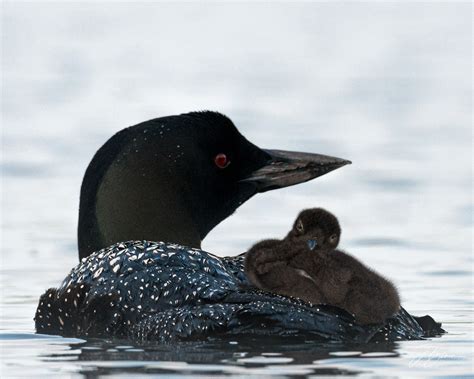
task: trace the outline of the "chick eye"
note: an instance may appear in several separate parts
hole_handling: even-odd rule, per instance
[[[220,153],[215,156],[214,161],[215,164],[218,168],[223,169],[227,167],[230,163],[230,161],[227,156],[223,153]]]
[[[334,234],[330,236],[330,241],[333,242],[337,240],[337,236],[338,235]]]
[[[296,223],[296,228],[298,232],[302,233],[304,232],[304,228],[303,224],[301,220],[298,220],[297,225]]]

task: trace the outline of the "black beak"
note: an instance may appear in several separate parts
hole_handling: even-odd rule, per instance
[[[347,160],[324,155],[307,153],[276,150],[264,150],[271,158],[269,162],[264,166],[253,172],[246,178],[241,181],[246,182],[252,182],[256,187],[258,192],[265,192],[271,190],[285,187],[308,181],[323,175],[338,168],[351,163]]]

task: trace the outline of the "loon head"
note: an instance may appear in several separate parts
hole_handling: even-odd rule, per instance
[[[336,248],[340,240],[341,230],[338,220],[333,214],[322,208],[313,208],[301,211],[295,221],[291,230],[285,239],[286,240],[293,244],[300,242],[306,243],[310,250],[314,250],[318,251],[323,250],[332,250]]]
[[[257,193],[285,187],[313,179],[349,163],[349,161],[324,155],[261,149],[244,138],[238,131],[230,119],[220,113],[205,111],[153,119],[125,129],[112,136],[97,152],[88,166],[81,187],[78,236],[80,258],[86,257],[93,252],[117,242],[135,239],[158,240],[177,243],[199,248],[202,240],[215,226],[230,215],[243,203]]]

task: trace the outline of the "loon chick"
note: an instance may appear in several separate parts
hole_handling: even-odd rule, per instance
[[[294,247],[301,243],[308,244],[309,249],[317,251],[335,249],[339,243],[341,231],[337,218],[331,213],[321,208],[314,208],[301,211],[294,222],[292,228],[285,238],[281,240],[275,239],[269,239],[261,241],[250,248],[246,254],[245,265],[245,272],[251,283],[259,288],[289,296],[302,298],[304,292],[303,287],[310,289],[313,303],[320,303],[324,300],[322,296],[317,296],[319,292],[314,288],[314,284],[304,270],[294,269],[288,266],[289,260],[301,252]]]
[[[262,289],[297,298],[316,304],[324,303],[339,307],[353,314],[359,324],[374,324],[381,323],[398,312],[400,308],[400,302],[398,292],[392,283],[361,263],[353,257],[339,250],[334,250],[339,242],[341,230],[336,217],[323,209],[315,208],[301,212],[288,236],[280,242],[272,242],[267,245],[263,242],[254,246],[247,255],[245,268],[248,276],[253,283]]]
[[[400,301],[398,293],[394,285],[388,280],[350,255],[340,250],[323,250],[315,254],[308,249],[303,243],[295,248],[301,252],[290,260],[289,264],[293,269],[304,270],[313,283],[313,287],[318,290],[318,296],[322,296],[324,303],[339,307],[353,314],[357,322],[362,325],[382,323],[400,310]],[[299,297],[306,301],[314,302],[313,298],[307,288],[302,289],[307,291]]]
[[[402,309],[399,314],[377,330],[353,325],[353,318],[342,310],[328,306],[315,307],[305,302],[249,288],[242,290],[242,285],[248,283],[243,267],[244,256],[220,258],[199,249],[202,240],[210,230],[256,193],[284,187],[310,180],[349,163],[345,160],[321,155],[261,149],[246,140],[227,117],[214,112],[197,112],[151,120],[126,129],[116,134],[97,151],[86,172],[81,189],[78,236],[80,261],[58,288],[51,288],[42,295],[35,316],[36,332],[74,336],[114,337],[169,342],[179,339],[202,338],[220,333],[233,334],[246,333],[292,335],[296,334],[313,335],[323,340],[356,341],[421,338],[424,332],[415,319]]]

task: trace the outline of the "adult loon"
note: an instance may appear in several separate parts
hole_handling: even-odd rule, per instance
[[[247,252],[245,262],[245,272],[252,283],[263,290],[299,298],[317,305],[322,303],[337,306],[353,314],[357,323],[365,325],[382,323],[400,310],[400,302],[398,292],[392,283],[343,251],[335,250],[340,238],[341,230],[337,218],[329,212],[320,208],[302,210],[297,217],[291,230],[283,240],[265,240],[254,246]]]
[[[312,306],[301,301],[253,289],[245,276],[243,265],[244,255],[220,259],[199,249],[201,241],[213,227],[231,214],[244,202],[257,193],[292,185],[313,179],[351,162],[323,155],[261,149],[246,140],[226,116],[213,112],[194,112],[181,115],[153,119],[118,132],[99,149],[86,170],[81,189],[78,234],[80,262],[69,274],[58,289],[49,289],[41,296],[35,316],[36,332],[77,336],[125,337],[136,340],[156,340],[165,342],[188,338],[203,338],[210,335],[247,333],[280,335],[311,334],[325,340],[362,340],[419,338],[426,333],[416,320],[403,310],[386,324],[368,328],[354,324],[353,317],[340,309],[328,306]],[[155,242],[151,241],[170,241],[174,243]]]

